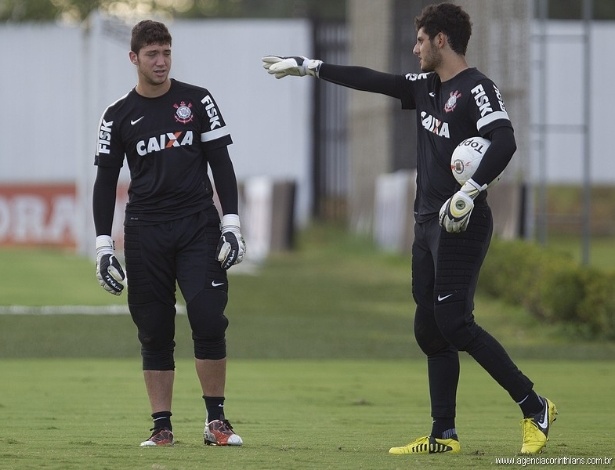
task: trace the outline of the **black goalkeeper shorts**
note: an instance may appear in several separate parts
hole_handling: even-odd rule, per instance
[[[228,292],[227,274],[216,259],[216,251],[220,236],[220,219],[215,206],[204,211],[179,219],[155,225],[125,226],[125,259],[128,282],[128,305],[135,306],[160,302],[164,307],[175,306],[176,300],[176,285],[178,285],[187,304],[204,289],[216,289]]]

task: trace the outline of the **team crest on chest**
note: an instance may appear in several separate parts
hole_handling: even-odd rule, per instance
[[[192,110],[192,103],[187,104],[182,100],[179,105],[177,104],[172,105],[176,108],[175,119],[179,122],[185,124],[192,121],[193,117]]]
[[[461,97],[462,96],[460,92],[459,91],[455,91],[450,93],[450,96],[446,103],[444,107],[444,111],[448,113],[448,112],[452,112],[455,108],[457,103],[457,99]]]

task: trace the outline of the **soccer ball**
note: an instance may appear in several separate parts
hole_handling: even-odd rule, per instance
[[[477,136],[463,140],[455,149],[451,157],[451,170],[458,183],[462,185],[471,178],[478,167],[484,155],[491,143],[489,140]],[[500,180],[502,175],[499,175],[490,185]]]

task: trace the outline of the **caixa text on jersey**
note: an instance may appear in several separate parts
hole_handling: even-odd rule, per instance
[[[193,142],[193,131],[177,131],[179,132],[161,134],[159,137],[152,137],[146,140],[139,141],[136,145],[137,152],[140,156],[144,156],[150,153],[160,151],[166,149],[187,145],[191,145]]]
[[[159,136],[139,141],[136,145],[137,152],[140,156],[144,156],[150,153],[155,152],[174,147],[178,147],[186,145],[191,145],[193,142],[193,131],[179,131],[175,132],[162,134]],[[111,127],[113,122],[107,122],[103,120],[100,129],[98,143],[98,154],[110,154]]]

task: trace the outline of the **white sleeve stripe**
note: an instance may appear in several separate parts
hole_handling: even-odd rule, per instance
[[[478,130],[487,125],[495,121],[500,119],[509,120],[509,117],[506,111],[495,111],[490,113],[484,117],[478,120],[476,126]]]
[[[201,142],[208,142],[225,136],[231,134],[226,126],[210,131],[205,132],[201,134]]]

